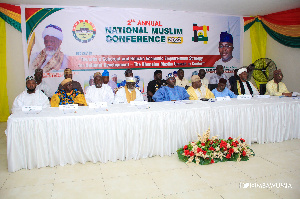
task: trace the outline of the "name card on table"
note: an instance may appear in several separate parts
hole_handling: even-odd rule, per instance
[[[228,96],[224,96],[226,97],[216,97],[216,100],[219,101],[229,101],[232,99]]]
[[[37,114],[42,111],[42,106],[24,106],[23,105],[22,110],[24,113],[28,113]]]
[[[250,95],[238,95],[237,98],[239,100],[248,100],[252,98],[252,96]]]
[[[89,103],[89,108],[95,109],[100,108],[106,108],[107,106],[107,102],[99,102],[95,103]]]
[[[78,109],[78,104],[69,104],[65,105],[59,105],[59,110],[69,110]]]
[[[270,98],[270,95],[256,95],[256,98]]]

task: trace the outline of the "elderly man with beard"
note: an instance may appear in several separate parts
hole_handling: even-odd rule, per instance
[[[238,70],[237,74],[239,77],[239,78],[236,82],[234,89],[234,93],[237,95],[245,95],[243,94],[250,95],[259,95],[259,93],[256,88],[251,82],[247,80],[248,76],[247,70],[246,68],[242,68]]]
[[[87,106],[87,104],[84,96],[81,92],[76,89],[73,88],[72,84],[72,80],[71,78],[67,78],[62,81],[61,84],[63,88],[56,91],[54,95],[52,96],[51,101],[51,107],[59,107],[59,105],[76,104],[77,104],[80,106]]]
[[[155,92],[155,93],[152,98],[155,102],[170,101],[183,100],[187,100],[189,99],[189,95],[185,89],[185,88],[179,86],[175,86],[176,82],[176,80],[173,74],[171,73],[169,73],[166,78],[168,79],[166,80],[167,86],[163,86]]]
[[[234,48],[233,45],[233,38],[231,34],[227,33],[227,31],[225,32],[221,32],[220,36],[220,40],[218,48],[219,48],[219,52],[221,57],[219,60],[215,62],[214,67],[217,67],[217,65],[221,65],[225,68],[232,69],[239,68],[240,66],[239,60],[233,57],[232,53]]]
[[[215,97],[224,97],[229,96],[231,98],[236,98],[237,96],[230,90],[226,87],[227,80],[223,78],[222,78],[219,80],[218,87],[212,90],[212,94],[213,93]]]
[[[193,75],[191,79],[192,83],[192,87],[191,85],[187,90],[187,92],[190,96],[189,99],[192,100],[199,100],[203,98],[210,99],[215,97],[211,91],[204,85],[202,85],[200,77],[197,75]]]
[[[91,103],[103,102],[107,102],[108,104],[112,104],[114,100],[114,94],[111,88],[111,87],[106,84],[103,84],[103,82],[102,77],[100,72],[96,72],[94,75],[94,85],[87,87],[85,94],[85,97],[88,105]]]
[[[36,90],[36,82],[33,76],[28,76],[26,79],[26,86],[27,90],[24,91],[16,97],[13,103],[12,113],[13,113],[17,110],[21,109],[24,106],[41,106],[44,108],[50,107],[49,101],[47,97],[42,91],[38,90]]]
[[[289,92],[286,86],[283,82],[281,82],[283,78],[283,75],[280,69],[279,70],[275,70],[273,74],[274,74],[274,79],[270,81],[266,84],[266,95],[279,96],[284,96],[291,97],[292,95],[293,94]]]
[[[136,78],[130,77],[126,77],[126,85],[118,90],[115,96],[114,104],[125,103],[129,103],[132,101],[144,101],[143,97],[141,93],[136,87]]]
[[[32,58],[32,62],[30,66],[31,70],[33,71],[36,69],[43,69],[45,73],[46,73],[52,70],[56,70],[65,69],[67,66],[67,57],[62,51],[61,53],[60,47],[63,39],[63,35],[62,30],[61,28],[55,25],[50,24],[46,26],[42,34],[42,35],[44,42],[45,48],[39,53],[34,54]]]

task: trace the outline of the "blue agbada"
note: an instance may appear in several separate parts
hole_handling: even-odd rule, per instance
[[[221,92],[217,91],[217,88],[213,89],[212,92],[213,93],[215,97],[224,97],[229,96],[231,98],[237,98],[237,97],[232,91],[225,87],[225,89]]]
[[[162,86],[161,88],[156,91],[152,98],[156,102],[166,101],[179,100],[187,100],[189,99],[189,95],[186,90],[182,87],[176,86],[173,87],[175,88],[171,88],[167,86]]]

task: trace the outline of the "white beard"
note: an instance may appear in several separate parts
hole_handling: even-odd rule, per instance
[[[49,56],[53,56],[56,52],[56,50],[48,51],[46,49],[46,54]]]

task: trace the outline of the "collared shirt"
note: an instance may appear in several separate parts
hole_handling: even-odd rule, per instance
[[[266,85],[266,93],[265,93],[266,95],[277,96],[282,96],[282,93],[289,93],[289,92],[286,86],[283,82],[279,82],[278,84],[273,81],[275,80],[273,80],[269,81]]]
[[[162,86],[161,88],[157,90],[155,94],[153,96],[153,100],[156,102],[166,101],[179,100],[187,100],[189,99],[189,95],[186,90],[182,87],[176,86],[173,88],[171,88],[167,86]]]
[[[175,77],[176,81],[176,86],[184,87],[185,89],[186,86],[190,86],[190,84],[188,80],[184,77],[183,78],[181,81],[178,77]]]
[[[43,81],[38,85],[36,86],[36,90],[39,90],[43,92],[46,96],[51,98],[53,94],[53,92],[52,94],[50,88],[45,81]]]
[[[109,104],[112,104],[114,100],[114,94],[111,88],[111,87],[106,84],[102,84],[102,87],[100,88],[96,88],[96,86],[94,85],[87,87],[85,94],[86,101],[89,106],[89,103],[106,102]]]
[[[189,99],[192,100],[200,100],[202,98],[208,98],[206,99],[214,98],[214,96],[212,92],[204,85],[203,84],[200,88],[196,89],[195,89],[191,86],[187,89],[187,93],[190,95]]]
[[[230,84],[227,77],[224,73],[220,76],[215,73],[216,74],[213,74],[210,78],[209,84],[218,84],[220,79],[223,78],[227,80],[226,87],[230,89]]]
[[[218,91],[217,88],[213,89],[212,92],[213,93],[215,97],[224,97],[229,96],[231,98],[237,98],[237,97],[232,91],[225,87],[225,89],[221,92]]]
[[[38,90],[35,91],[35,93],[29,94],[26,89],[26,91],[24,91],[16,97],[13,103],[12,113],[13,111],[13,113],[17,110],[21,109],[24,106],[41,106],[44,108],[50,107],[49,99],[48,98],[42,91]]]

